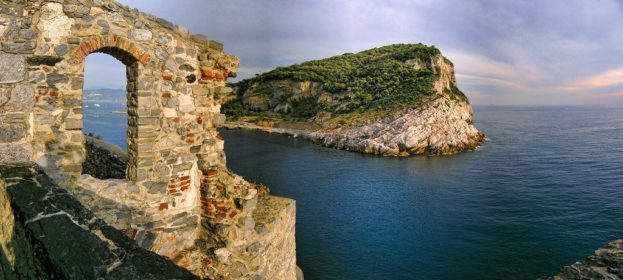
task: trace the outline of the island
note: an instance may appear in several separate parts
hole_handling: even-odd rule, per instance
[[[223,106],[222,111],[228,118],[224,128],[255,129],[286,134],[307,139],[324,146],[351,151],[387,156],[432,155],[449,155],[477,148],[485,140],[485,135],[473,126],[473,110],[465,94],[458,89],[452,62],[443,56],[438,48],[421,44],[396,44],[367,50],[355,54],[348,53],[320,60],[315,60],[277,69],[231,84],[232,91],[221,95]]]

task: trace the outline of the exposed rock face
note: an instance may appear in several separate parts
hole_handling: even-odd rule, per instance
[[[410,109],[398,114],[369,121],[358,125],[332,129],[323,129],[311,133],[311,138],[325,146],[371,154],[395,156],[404,156],[412,154],[424,154],[447,155],[473,149],[479,146],[484,139],[484,135],[475,128],[472,123],[472,110],[470,105],[466,102],[441,96],[420,109]]]
[[[540,278],[540,280],[572,280],[593,279],[614,280],[623,279],[623,240],[617,240],[611,242],[606,246],[595,251],[594,255],[590,256],[583,261],[580,261],[561,269],[560,274],[552,277],[548,277]]]
[[[312,97],[316,98],[317,102],[328,103],[332,101],[332,94],[323,90],[322,83],[309,81],[295,81],[287,79],[283,80],[270,81],[265,83],[255,83],[243,94],[243,103],[251,109],[263,111],[267,111],[286,114],[292,112],[292,103],[300,99]]]
[[[405,104],[391,104],[386,106],[394,109],[389,110],[377,105],[385,99],[404,94],[404,88],[391,83],[386,87],[394,93],[379,99],[359,95],[349,89],[335,92],[328,91],[322,82],[307,80],[298,81],[291,78],[273,79],[269,71],[267,77],[261,76],[245,84],[241,82],[244,91],[238,94],[241,103],[250,110],[266,112],[268,119],[272,115],[291,115],[296,113],[296,103],[302,100],[312,100],[320,107],[325,108],[307,120],[322,127],[318,130],[310,130],[306,132],[292,131],[288,134],[301,136],[325,146],[352,151],[389,156],[404,156],[418,154],[449,155],[477,148],[486,137],[473,126],[473,111],[465,95],[458,90],[453,65],[439,52],[430,51],[424,55],[411,55],[415,58],[403,60],[396,58],[391,62],[396,62],[413,70],[413,75],[430,75],[430,79],[416,80],[421,86],[420,91],[430,91],[426,93],[415,91],[409,92],[413,97],[403,99]],[[315,67],[323,61],[291,66],[294,76],[309,72],[323,76],[327,76],[322,67]],[[380,79],[390,80],[399,73],[383,72],[384,77],[368,76],[347,76],[357,81],[351,84],[370,83],[369,80]],[[371,98],[370,109],[363,104],[355,110],[347,111],[361,100],[367,98]],[[230,123],[228,127],[250,128],[244,124]],[[385,57],[373,59],[370,63],[380,63]],[[402,82],[408,83],[413,81],[401,76]],[[288,74],[281,74],[284,70],[276,69],[279,77]],[[336,67],[328,62],[328,67]],[[329,61],[336,58],[329,58],[324,61]],[[325,110],[334,110],[333,114]]]
[[[99,179],[126,179],[127,153],[117,146],[105,142],[94,137],[85,135],[85,145],[87,156],[82,166],[84,174],[88,174]]]

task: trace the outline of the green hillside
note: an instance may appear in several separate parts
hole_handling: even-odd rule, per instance
[[[332,119],[342,124],[349,124],[399,110],[419,106],[430,96],[436,94],[433,84],[439,77],[441,70],[430,61],[441,53],[436,47],[419,44],[396,44],[363,51],[355,54],[349,53],[325,59],[310,61],[286,67],[279,67],[273,70],[233,84],[236,89],[237,97],[223,106],[223,112],[231,118],[236,118],[253,115],[264,115],[263,112],[250,110],[243,103],[242,97],[253,84],[255,93],[271,95],[270,81],[285,80],[319,82],[323,84],[323,90],[332,94],[342,94],[347,93],[350,97],[346,103],[320,103],[313,97],[296,100],[291,104],[292,111],[281,116],[286,119],[301,120],[308,119],[314,116],[320,111],[326,111],[332,113]],[[449,93],[450,96],[466,100],[462,93],[454,85]],[[418,71],[411,65],[404,63],[408,60],[417,60],[425,63]]]

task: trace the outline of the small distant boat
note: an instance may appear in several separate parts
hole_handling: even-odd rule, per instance
[[[85,104],[84,107],[86,108],[90,107],[89,106]]]
[[[114,114],[127,114],[127,111],[115,110],[110,113]]]
[[[94,107],[98,107],[99,109],[100,105],[101,104],[96,103],[95,102]]]

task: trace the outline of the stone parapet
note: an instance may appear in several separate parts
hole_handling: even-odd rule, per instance
[[[262,270],[262,274],[266,275],[266,279],[297,279],[295,229],[296,212],[295,201],[290,199],[272,196],[267,196],[259,198],[257,208],[253,215],[255,222],[255,230],[258,234],[258,239],[246,247],[249,254],[249,261],[255,264],[258,268]]]
[[[12,166],[0,165],[0,206],[3,224],[0,230],[0,278],[9,280],[14,279],[199,279],[191,273],[179,267],[168,259],[140,247],[118,230],[95,217],[93,213],[82,206],[76,199],[54,183],[40,168],[33,166]]]

